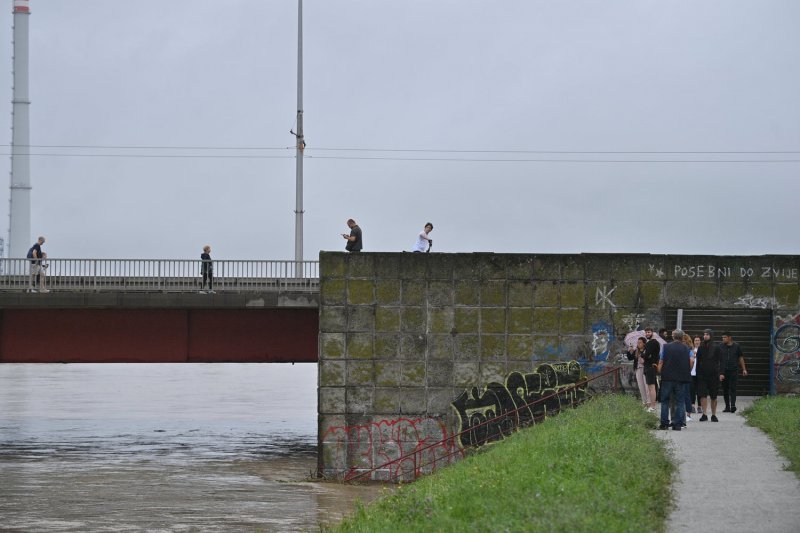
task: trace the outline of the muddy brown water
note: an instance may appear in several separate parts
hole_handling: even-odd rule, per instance
[[[316,364],[133,364],[31,365],[1,364],[0,369],[0,531],[315,531],[352,511],[357,499],[368,503],[384,491],[379,485],[357,486],[311,481],[316,465]]]

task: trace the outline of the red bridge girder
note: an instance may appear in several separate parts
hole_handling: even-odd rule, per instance
[[[318,358],[318,312],[317,308],[301,309],[3,309],[0,313],[0,362],[10,363],[101,362],[127,363],[184,362],[316,362]]]

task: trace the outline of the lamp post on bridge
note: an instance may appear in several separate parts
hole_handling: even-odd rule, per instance
[[[291,131],[296,137],[296,197],[295,218],[295,276],[299,278],[303,277],[303,182],[303,154],[305,146],[303,127],[303,81],[302,28],[302,0],[298,0],[298,39],[297,82],[297,111],[296,120],[297,132]]]

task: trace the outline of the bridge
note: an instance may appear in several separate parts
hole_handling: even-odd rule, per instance
[[[0,266],[0,362],[317,362],[319,286],[319,261],[214,260],[213,292],[201,292],[201,263],[196,260],[128,259],[46,259],[46,293],[37,286],[31,293],[30,259],[2,259]]]

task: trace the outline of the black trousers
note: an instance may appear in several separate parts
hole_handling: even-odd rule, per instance
[[[725,378],[722,383],[724,403],[726,408],[735,407],[736,403],[737,384],[738,376],[738,370],[725,370],[724,373]]]
[[[213,290],[213,270],[207,269],[202,269],[202,280],[201,289],[205,288],[206,283],[208,283],[209,290]]]

